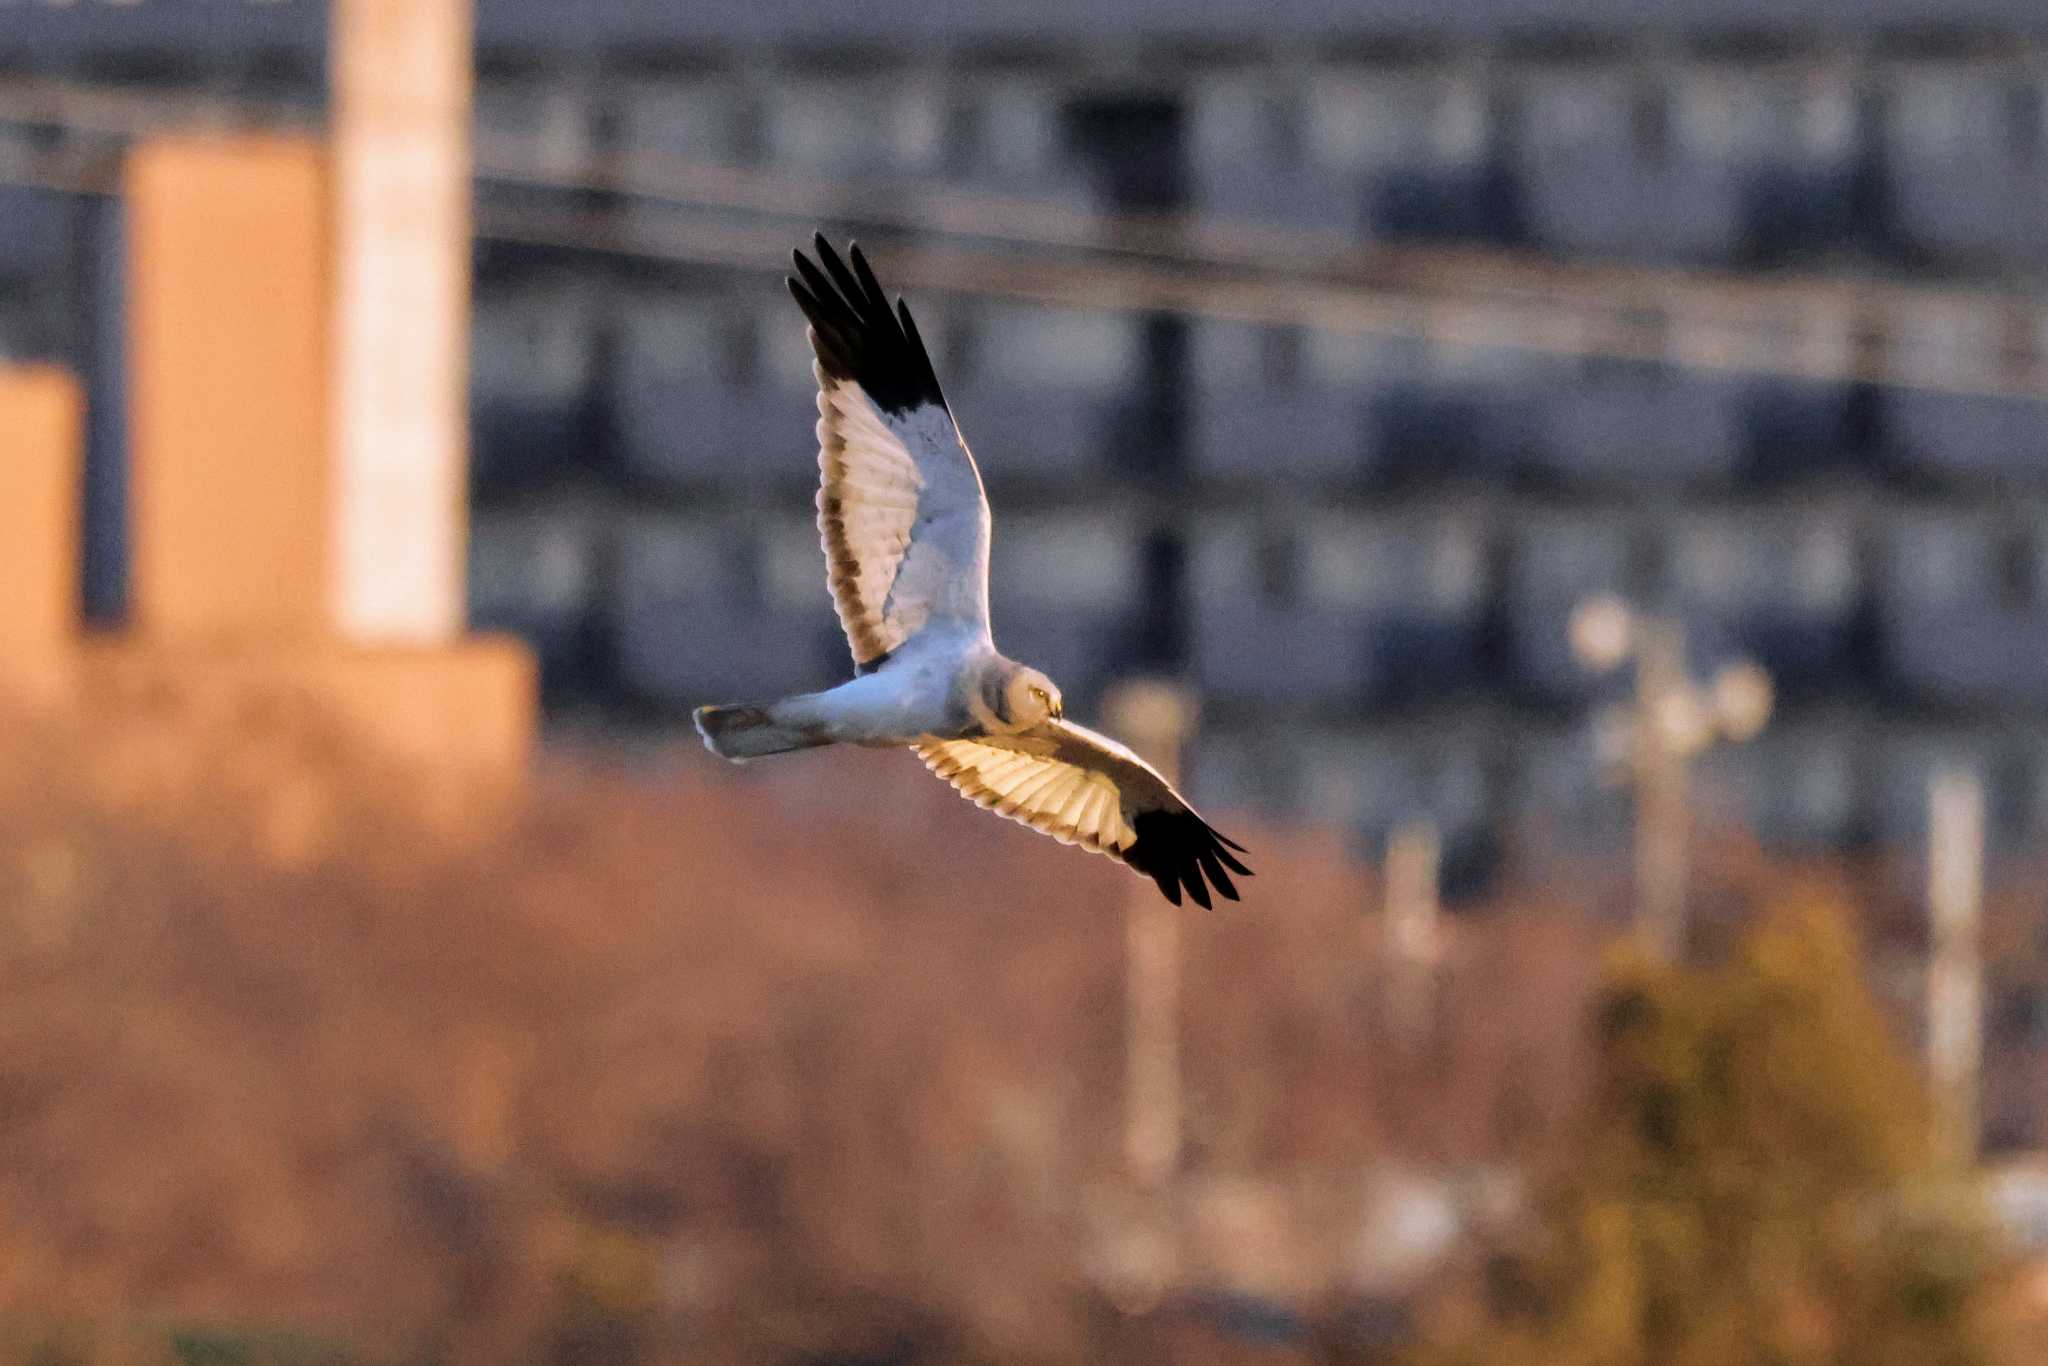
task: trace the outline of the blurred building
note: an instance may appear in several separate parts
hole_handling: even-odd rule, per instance
[[[815,225],[895,242],[943,237],[921,205],[1026,203],[1077,217],[1172,214],[1259,229],[1277,267],[1289,241],[1396,242],[1742,273],[1849,273],[1988,289],[2032,303],[2048,270],[2048,14],[2031,0],[1871,0],[1851,31],[1832,2],[1401,0],[1360,7],[988,3],[839,13],[785,3],[640,5],[481,0],[477,124],[487,163],[521,169],[481,180],[473,354],[472,621],[532,640],[556,717],[617,727],[681,727],[696,702],[828,683],[846,672],[809,517],[811,395],[800,325],[772,269],[703,252],[616,249],[704,228],[782,249],[806,240],[814,216],[769,201],[827,204]],[[1190,779],[1203,802],[1344,823],[1372,842],[1420,814],[1443,826],[1454,884],[1511,860],[1606,848],[1624,828],[1592,761],[1590,716],[1613,688],[1574,665],[1563,623],[1582,595],[1606,588],[1683,613],[1702,667],[1740,651],[1774,671],[1782,709],[1763,741],[1707,760],[1701,791],[1715,815],[1792,849],[1918,839],[1930,773],[1963,758],[1986,775],[1999,847],[2034,847],[2048,819],[2048,403],[1985,381],[2033,313],[1928,315],[1914,345],[1952,357],[1955,383],[1913,388],[1771,365],[1581,358],[1492,345],[913,290],[946,387],[997,499],[995,623],[1005,649],[1048,666],[1085,707],[1117,673],[1160,669],[1189,677],[1208,704]],[[61,359],[88,377],[87,604],[104,621],[124,611],[119,206],[95,189],[117,141],[80,100],[59,120],[0,106],[0,355]],[[320,117],[325,9],[311,0],[0,4],[0,92],[48,85],[165,103],[200,96],[285,121]],[[605,178],[635,156],[675,169],[674,194],[621,194]],[[539,214],[575,232],[508,230]]]

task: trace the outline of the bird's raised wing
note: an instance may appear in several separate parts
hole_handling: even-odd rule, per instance
[[[1048,720],[1021,734],[926,742],[913,747],[929,768],[974,803],[1060,840],[1118,859],[1153,880],[1172,903],[1181,905],[1182,889],[1203,909],[1211,906],[1209,883],[1226,899],[1239,899],[1226,869],[1250,877],[1250,870],[1229,852],[1243,848],[1211,828],[1156,770],[1130,750],[1107,737],[1068,722]]]
[[[790,290],[808,318],[818,384],[820,490],[817,496],[818,520],[831,591],[859,673],[871,672],[928,623],[964,625],[986,632],[989,513],[978,470],[958,434],[910,311],[900,298],[893,312],[857,244],[850,249],[851,270],[819,234],[814,244],[822,269],[797,251]]]

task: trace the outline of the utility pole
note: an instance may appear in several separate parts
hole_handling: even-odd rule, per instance
[[[1935,1097],[1938,1150],[1960,1166],[1973,1165],[1978,1151],[1982,1033],[1981,909],[1985,839],[1984,793],[1978,777],[1965,769],[1950,768],[1935,775],[1929,789],[1928,899],[1932,934],[1926,1025],[1929,1072]]]
[[[1604,594],[1581,603],[1571,617],[1572,650],[1583,666],[1598,673],[1633,663],[1636,689],[1627,714],[1612,727],[1621,766],[1633,784],[1635,800],[1634,860],[1637,931],[1656,954],[1669,961],[1682,953],[1687,937],[1686,897],[1690,863],[1690,761],[1716,740],[1746,742],[1762,730],[1773,708],[1773,689],[1769,675],[1751,660],[1726,664],[1706,684],[1695,683],[1687,669],[1683,623],[1675,618],[1634,612],[1618,599]]]
[[[1182,1114],[1180,1043],[1183,960],[1181,909],[1164,900],[1149,883],[1133,882],[1126,895],[1126,1053],[1124,1149],[1130,1201],[1121,1231],[1117,1298],[1132,1310],[1157,1304],[1179,1275],[1180,1250],[1174,1184],[1181,1158]],[[1162,681],[1138,678],[1114,687],[1105,705],[1113,732],[1154,763],[1169,782],[1178,783],[1184,745],[1196,722],[1196,706],[1186,691]]]
[[[1434,1029],[1436,1004],[1436,977],[1441,957],[1440,927],[1440,837],[1434,824],[1424,819],[1402,827],[1389,841],[1384,865],[1385,897],[1383,936],[1389,1018],[1401,1047],[1412,1055],[1418,1053]]]
[[[1182,965],[1181,909],[1167,903],[1149,883],[1132,886],[1127,917],[1127,1055],[1125,1156],[1132,1183],[1142,1191],[1159,1192],[1169,1184],[1178,1165],[1181,1142],[1181,1098],[1179,1048]],[[1150,679],[1128,681],[1113,690],[1106,707],[1114,731],[1156,765],[1170,783],[1178,783],[1183,748],[1197,718],[1194,703],[1184,690]]]

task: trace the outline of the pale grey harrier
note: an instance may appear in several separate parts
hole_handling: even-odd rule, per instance
[[[1060,691],[1046,675],[999,654],[991,638],[987,589],[991,517],[977,467],[961,440],[910,312],[899,298],[893,311],[857,245],[848,269],[820,234],[814,242],[822,270],[798,251],[790,289],[809,321],[818,393],[821,487],[816,499],[829,586],[855,662],[855,678],[830,690],[766,703],[698,708],[694,722],[712,752],[736,761],[834,743],[909,747],[966,798],[1064,842],[1116,858],[1153,881],[1177,905],[1184,889],[1201,907],[1211,906],[1209,884],[1227,899],[1238,898],[1228,871],[1250,875],[1231,851],[1243,849],[1211,828],[1157,771],[1123,745],[1064,719]]]

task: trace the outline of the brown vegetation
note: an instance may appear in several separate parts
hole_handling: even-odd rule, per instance
[[[1087,1357],[1106,1311],[1089,1277],[1099,1191],[1119,1173],[1123,906],[1146,887],[1122,870],[978,815],[902,756],[851,753],[733,776],[686,751],[640,765],[560,764],[541,775],[530,800],[477,822],[455,818],[490,794],[373,771],[288,717],[254,717],[204,748],[143,717],[97,733],[12,734],[0,793],[0,1292],[13,1310],[105,1322],[290,1323],[397,1358],[773,1360],[899,1340],[1006,1360]],[[1261,856],[1247,907],[1187,919],[1191,1164],[1196,1174],[1354,1174],[1391,1153],[1438,1160],[1485,1155],[1541,1132],[1562,1102],[1583,933],[1534,919],[1460,950],[1458,1026],[1427,1059],[1394,1057],[1375,1018],[1367,879],[1328,841],[1245,831]]]
[[[1120,1314],[1099,1282],[1120,1192],[1124,910],[1141,880],[972,811],[903,754],[817,755],[736,775],[689,749],[629,762],[556,760],[524,799],[375,769],[292,717],[252,715],[204,746],[140,714],[90,732],[12,729],[0,743],[0,1360],[162,1361],[182,1324],[184,1361],[220,1336],[235,1360],[516,1362],[1303,1360],[1308,1349],[1229,1348],[1172,1316]],[[1401,1047],[1381,1017],[1373,887],[1334,842],[1231,825],[1259,855],[1245,906],[1185,919],[1190,1266],[1228,1280],[1240,1193],[1277,1193],[1290,1267],[1255,1266],[1319,1311],[1370,1278],[1346,1261],[1372,1174],[1507,1162],[1540,1169],[1577,1139],[1585,1012],[1605,934],[1568,903],[1527,899],[1453,920],[1435,1037]],[[1740,878],[1709,878],[1705,899],[1744,900]]]

